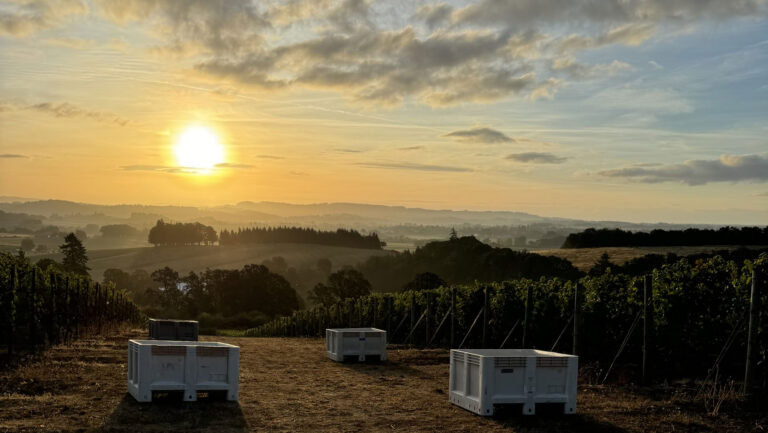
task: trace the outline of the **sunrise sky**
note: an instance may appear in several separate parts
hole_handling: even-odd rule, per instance
[[[454,2],[384,1],[152,1],[0,0],[0,195],[90,202],[207,205],[264,200],[300,203],[359,202],[446,209],[511,210],[572,218],[746,224],[765,224],[768,219],[768,0],[699,1],[545,0]]]

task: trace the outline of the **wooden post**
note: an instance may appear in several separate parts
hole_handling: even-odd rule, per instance
[[[750,311],[748,332],[747,345],[746,363],[744,383],[744,389],[743,391],[746,396],[750,396],[757,382],[756,373],[757,356],[759,352],[758,341],[758,329],[760,317],[760,287],[758,279],[760,275],[756,269],[753,269],[750,299]]]
[[[642,355],[642,379],[641,383],[645,383],[647,379],[648,353],[649,352],[648,347],[649,333],[653,325],[652,307],[648,308],[652,300],[652,280],[651,275],[644,275],[643,294],[643,332]],[[650,329],[649,326],[649,318],[650,320]]]
[[[450,336],[450,348],[453,349],[455,342],[455,325],[456,319],[455,321],[456,315],[456,291],[455,287],[451,287],[451,313]]]
[[[387,314],[387,331],[388,335],[392,331],[391,326],[391,319],[393,307],[393,304],[394,298],[390,297],[385,298],[386,302]],[[389,338],[393,337],[390,334]]]
[[[532,306],[533,288],[530,284],[527,289],[527,293],[525,306],[524,317],[524,321],[522,341],[522,348],[526,348],[529,343],[529,338],[528,334],[530,330],[530,325],[529,323],[532,316]]]
[[[412,292],[411,295],[410,321],[410,334],[408,343],[412,344],[413,342],[413,337],[415,318],[415,310],[416,306],[415,301],[415,292]]]
[[[484,287],[483,313],[482,336],[482,348],[487,348],[487,335],[488,313],[488,286]]]
[[[572,354],[578,356],[579,352],[579,337],[581,313],[580,286],[581,283],[578,280],[575,285],[574,292],[574,300],[573,323],[573,341]]]
[[[431,293],[427,291],[426,296],[426,304],[425,327],[425,347],[429,345],[430,337],[430,326],[431,302]]]

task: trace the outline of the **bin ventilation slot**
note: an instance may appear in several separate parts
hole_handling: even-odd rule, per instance
[[[152,346],[152,355],[166,355],[185,356],[187,350],[185,346]]]
[[[229,349],[222,347],[197,347],[197,356],[216,357],[228,357]]]
[[[478,365],[480,365],[480,357],[476,355],[472,354],[467,354],[467,364]]]
[[[568,359],[563,357],[562,358],[550,357],[538,357],[537,360],[537,367],[563,368],[568,367]]]
[[[522,357],[498,357],[494,359],[494,364],[496,368],[521,368],[526,366],[526,358]]]

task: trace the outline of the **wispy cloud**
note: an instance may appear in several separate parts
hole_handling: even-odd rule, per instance
[[[0,158],[7,159],[17,159],[28,158],[28,156],[20,154],[4,153],[6,154],[0,154]]]
[[[454,131],[443,136],[449,138],[464,142],[491,143],[514,142],[514,139],[497,130],[486,127],[478,127],[470,129]]]
[[[406,151],[410,151],[423,149],[425,147],[423,146],[405,146],[407,147],[403,147],[397,148],[397,150]]]
[[[505,159],[507,159],[522,163],[543,164],[558,164],[566,162],[569,158],[555,155],[551,153],[543,152],[525,152],[521,153],[509,154]]]
[[[701,185],[713,182],[768,182],[768,156],[762,155],[721,155],[719,159],[713,160],[689,160],[682,163],[653,166],[631,166],[601,171],[597,173],[604,177],[621,178],[646,183],[678,182],[690,185]]]
[[[472,172],[472,169],[460,167],[450,166],[434,165],[410,163],[391,163],[369,162],[356,163],[356,165],[371,168],[384,169],[407,170],[437,172]]]
[[[186,167],[176,166],[147,165],[146,165],[130,165],[126,166],[121,166],[120,169],[127,171],[146,171],[153,172],[174,174],[185,173],[191,173],[199,171],[198,169]]]
[[[249,169],[254,167],[254,165],[241,163],[220,163],[215,165],[216,168],[242,169]]]
[[[44,102],[33,104],[27,104],[16,102],[4,101],[0,101],[0,112],[10,112],[20,110],[31,111],[45,114],[53,116],[57,118],[88,118],[98,122],[109,123],[120,126],[124,126],[128,124],[129,120],[108,112],[89,110],[67,102]]]
[[[88,6],[81,0],[21,0],[3,4],[0,8],[0,34],[17,37],[21,37],[36,33],[43,30],[60,26],[73,17],[88,14]]]
[[[259,154],[261,155],[256,155],[257,158],[266,159],[272,159],[276,160],[285,159],[284,157],[280,156],[265,154]]]

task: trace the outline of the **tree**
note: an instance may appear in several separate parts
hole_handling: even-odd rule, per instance
[[[617,266],[610,261],[610,256],[604,252],[589,271],[588,274],[591,276],[599,276],[604,274],[610,270],[611,268]]]
[[[425,272],[416,275],[413,280],[408,283],[403,287],[403,291],[418,291],[435,289],[446,285],[446,282],[436,274],[429,272]]]
[[[451,228],[449,239],[450,241],[454,241],[458,240],[458,236],[456,231],[455,228]]]
[[[88,260],[87,251],[78,237],[73,233],[69,233],[65,238],[65,243],[59,246],[59,250],[63,255],[62,266],[64,270],[78,274],[88,276],[88,270],[91,270],[87,265]]]
[[[314,287],[309,293],[308,296],[309,300],[315,304],[320,305],[327,307],[332,305],[338,302],[338,298],[333,287],[327,285],[322,283],[317,283]]]
[[[25,251],[25,252],[29,252],[33,250],[35,246],[35,245],[34,241],[30,238],[24,238],[21,242],[21,246],[20,244],[21,249]]]
[[[364,277],[362,273],[354,269],[349,268],[341,270],[329,275],[327,285],[321,283],[316,285],[309,293],[309,297],[313,302],[325,305],[330,305],[339,301],[351,298],[354,299],[367,295],[371,293],[371,283]]]

